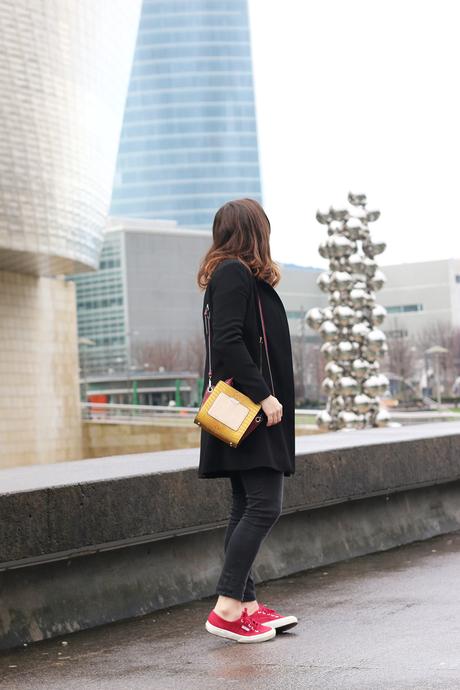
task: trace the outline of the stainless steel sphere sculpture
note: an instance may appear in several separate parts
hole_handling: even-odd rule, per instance
[[[324,341],[321,350],[327,362],[325,369],[326,377],[322,383],[322,390],[328,394],[326,409],[317,415],[317,424],[321,429],[363,428],[367,427],[386,426],[390,420],[387,410],[380,407],[379,398],[387,389],[389,382],[386,376],[380,373],[378,357],[387,352],[386,336],[379,327],[387,314],[385,308],[375,303],[375,293],[382,288],[387,280],[374,259],[386,249],[386,242],[371,238],[369,224],[379,219],[380,211],[367,209],[367,195],[349,193],[348,198],[350,206],[344,209],[332,207],[326,212],[318,211],[316,217],[319,222],[328,226],[328,238],[318,246],[321,257],[329,259],[329,270],[320,274],[316,282],[322,291],[329,293],[329,307],[310,309],[306,315],[306,323],[321,335]]]

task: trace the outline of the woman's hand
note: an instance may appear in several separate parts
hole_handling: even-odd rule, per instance
[[[276,424],[280,422],[282,418],[282,413],[283,407],[276,397],[275,398],[272,394],[260,402],[262,409],[268,418],[267,425],[265,426],[270,426]]]

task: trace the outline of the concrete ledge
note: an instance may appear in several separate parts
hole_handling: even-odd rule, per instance
[[[186,449],[10,469],[0,471],[0,570],[63,558],[210,529],[225,523],[229,508],[228,482],[224,479],[213,480],[197,478],[198,449]],[[326,434],[296,438],[296,474],[287,480],[283,513],[287,513],[430,485],[454,481],[460,478],[460,421],[395,428],[389,428]]]
[[[0,471],[0,541],[2,569],[0,573],[0,649],[106,623],[212,594],[223,561],[223,532],[228,514],[230,494],[227,480],[197,479],[198,449],[189,449]],[[460,423],[452,422],[408,427],[297,437],[297,473],[287,480],[283,514],[259,552],[254,569],[257,582],[373,551],[384,549],[460,528]]]

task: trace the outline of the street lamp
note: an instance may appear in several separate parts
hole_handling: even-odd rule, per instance
[[[127,339],[126,365],[126,375],[128,392],[127,399],[127,404],[129,404],[129,392],[131,384],[130,372],[138,367],[135,366],[137,365],[133,365],[132,358],[131,350],[132,346],[132,336],[140,335],[138,330],[127,330],[124,334]],[[132,403],[132,397],[131,400]]]
[[[440,356],[449,352],[449,350],[439,345],[435,345],[426,350],[425,354],[433,356],[434,360],[435,380],[436,381],[437,399],[438,405],[441,405],[441,399],[440,376]]]

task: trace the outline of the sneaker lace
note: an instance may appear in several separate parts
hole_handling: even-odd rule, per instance
[[[259,627],[259,622],[252,618],[251,617],[248,613],[248,611],[246,607],[243,610],[241,617],[241,624],[246,626],[253,630],[257,631]]]
[[[265,604],[261,603],[259,607],[259,611],[260,609],[263,613],[270,614],[276,614],[276,610],[268,608]]]

